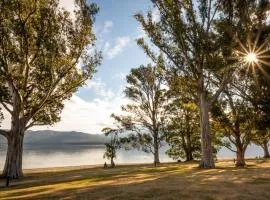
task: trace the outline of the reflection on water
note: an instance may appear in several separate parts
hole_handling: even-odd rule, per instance
[[[58,167],[67,166],[90,165],[104,164],[105,160],[103,156],[105,149],[104,145],[97,146],[91,145],[61,145],[57,146],[39,145],[25,145],[23,153],[23,168],[26,169],[37,168]],[[153,160],[153,155],[149,154],[135,150],[129,151],[120,150],[117,154],[116,163],[151,163]],[[3,145],[0,148],[0,170],[3,168],[5,159],[6,149]],[[161,155],[160,160],[163,162],[173,161],[165,154],[165,149],[161,150]]]
[[[37,168],[58,167],[67,166],[90,165],[104,164],[105,160],[103,156],[105,149],[103,145],[99,146],[89,145],[31,145],[25,145],[23,154],[23,168],[26,169]],[[120,150],[117,154],[116,163],[149,163],[153,162],[153,158],[152,154],[149,154],[135,150],[129,151]],[[261,149],[255,145],[251,145],[247,150],[246,157],[250,157],[263,156],[263,153]],[[6,147],[4,144],[0,144],[0,170],[3,169],[6,153]],[[218,153],[218,158],[234,158],[235,154],[224,148]],[[173,160],[165,154],[165,148],[162,148],[160,152],[160,158],[161,162],[168,162]]]

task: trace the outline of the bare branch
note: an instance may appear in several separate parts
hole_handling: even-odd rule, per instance
[[[209,104],[212,105],[217,99],[222,92],[232,76],[233,70],[233,68],[230,68],[226,74],[224,74],[223,78],[218,90],[216,91],[211,100]]]
[[[4,130],[0,129],[0,135],[2,135],[7,138],[7,137],[9,133],[9,131]]]
[[[5,109],[6,110],[11,114],[12,114],[12,110],[9,108],[8,107],[4,102],[0,102],[3,106]]]
[[[236,153],[237,151],[233,149],[226,145],[224,146],[231,151]]]

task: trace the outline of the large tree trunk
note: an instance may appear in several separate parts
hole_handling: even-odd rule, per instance
[[[268,148],[268,141],[266,140],[263,141],[263,147],[262,145],[264,152],[264,158],[270,158],[270,156]]]
[[[193,160],[192,149],[191,139],[190,136],[191,138],[190,133],[188,133],[187,136],[187,161],[192,161]]]
[[[245,149],[243,148],[237,147],[236,158],[236,167],[244,167],[246,165],[245,162]]]
[[[155,135],[154,138],[154,163],[155,167],[160,163],[159,156],[159,147],[157,135]]]
[[[6,156],[6,160],[2,176],[15,179],[18,178],[23,177],[22,164],[23,149],[23,145],[24,133],[26,129],[26,121],[28,121],[24,118],[23,109],[23,104],[22,104],[20,95],[15,90],[14,86],[10,83],[10,88],[13,104],[13,108],[11,118],[11,128],[9,134],[7,135],[8,147]]]
[[[187,143],[184,149],[186,157],[186,161],[192,161],[193,159],[192,151],[191,146],[189,143],[190,141],[187,137]]]
[[[182,145],[182,147],[184,151],[186,159],[186,161],[189,161],[190,159],[189,152],[186,142],[185,138],[184,133],[181,133]]]
[[[20,134],[16,133],[13,133],[7,137],[8,143],[8,147],[6,156],[6,160],[3,172],[3,177],[18,178],[23,177],[22,164],[23,144],[23,138],[24,136],[21,132]]]
[[[19,117],[20,115],[19,109],[14,109],[13,112],[12,118],[11,129],[8,135],[7,134],[8,147],[6,156],[6,160],[4,168],[3,173],[2,175],[5,177],[9,177],[14,179],[18,178],[23,177],[22,165],[23,147],[23,143],[25,128],[25,120]],[[18,103],[17,100],[16,103]]]
[[[114,168],[115,166],[115,164],[113,158],[111,158],[111,167]]]
[[[186,161],[192,161],[193,159],[193,158],[192,154],[189,150],[186,155]]]
[[[211,138],[210,133],[209,114],[209,106],[207,101],[205,92],[200,92],[200,119],[201,139],[201,152],[202,156],[200,164],[201,169],[202,168],[214,168],[215,166],[213,157],[212,152]]]

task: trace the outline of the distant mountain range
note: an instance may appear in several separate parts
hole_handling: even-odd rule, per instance
[[[95,145],[104,144],[108,139],[105,135],[93,134],[88,134],[80,132],[70,131],[72,132],[64,131],[56,131],[46,130],[43,130],[39,131],[27,131],[25,135],[24,142],[26,144],[91,144]],[[6,139],[2,136],[0,134],[0,143],[6,143]]]

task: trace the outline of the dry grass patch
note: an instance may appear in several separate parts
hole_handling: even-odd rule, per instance
[[[194,199],[202,200],[211,199],[221,200],[232,199],[254,199],[258,200],[269,199],[270,195],[270,161],[264,160],[248,160],[248,167],[244,168],[235,168],[232,161],[221,161],[217,163],[217,169],[202,170],[197,168],[197,163],[163,164],[159,167],[155,168],[151,165],[141,165],[119,166],[114,169],[104,169],[100,167],[83,167],[59,168],[44,170],[26,170],[24,179],[12,181],[10,188],[3,188],[4,180],[0,180],[0,199],[28,199],[26,200],[36,199],[132,199],[136,200],[141,199]]]

